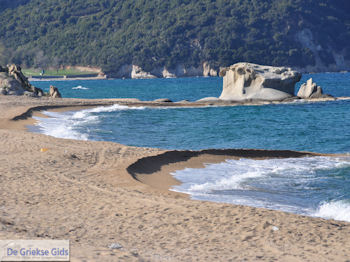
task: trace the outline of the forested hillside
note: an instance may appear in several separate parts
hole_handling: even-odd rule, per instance
[[[345,0],[201,0],[50,0],[22,0],[16,1],[0,0],[0,62],[13,62],[29,67],[41,67],[65,65],[83,65],[100,66],[105,71],[112,74],[118,72],[123,65],[137,65],[148,71],[158,67],[174,68],[180,64],[186,67],[197,67],[206,61],[215,69],[241,61],[245,61],[273,65],[285,65],[303,68],[315,65],[319,70],[332,68],[340,70],[348,68],[350,59],[350,4]]]

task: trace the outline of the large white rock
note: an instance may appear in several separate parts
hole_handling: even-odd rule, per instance
[[[251,99],[254,100],[266,100],[270,101],[283,100],[294,96],[294,92],[295,84],[301,79],[301,75],[299,72],[291,70],[291,68],[266,66],[248,63],[238,63],[229,67],[221,69],[220,76],[223,76],[223,90],[220,99],[225,100],[239,101]]]

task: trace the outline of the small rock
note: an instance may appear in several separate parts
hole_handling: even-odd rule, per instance
[[[108,248],[113,250],[116,249],[121,249],[124,247],[118,243],[113,243],[111,244],[110,244]]]
[[[273,226],[272,229],[274,231],[278,231],[280,229],[276,226]]]
[[[68,157],[69,159],[74,160],[75,159],[80,160],[80,158],[74,154],[70,154]]]

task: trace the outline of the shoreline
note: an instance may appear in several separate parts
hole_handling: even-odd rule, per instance
[[[46,77],[40,78],[32,77],[28,77],[28,81],[33,82],[41,82],[58,81],[69,81],[86,80],[109,80],[109,78],[101,77],[69,77],[63,78],[65,77],[52,77],[44,78]]]
[[[166,152],[155,156],[141,158],[127,168],[128,173],[136,180],[140,182],[162,191],[168,191],[175,192],[170,190],[172,186],[182,184],[170,174],[170,173],[187,168],[204,168],[206,164],[213,164],[223,162],[230,159],[238,160],[242,158],[262,160],[266,159],[287,158],[296,158],[320,156],[341,157],[349,156],[345,153],[318,153],[305,151],[262,149],[212,149],[192,150],[158,149]],[[44,111],[55,112],[77,111],[109,105],[99,105],[75,106],[39,107],[30,109],[22,115],[16,117],[12,120],[21,120],[24,118],[30,123],[39,122],[32,117],[51,118],[42,112]],[[31,132],[30,127],[26,124],[27,131]],[[149,102],[145,102],[151,107],[158,107],[155,105],[150,106]],[[178,193],[189,197],[191,196],[182,193]],[[134,106],[133,102],[127,106]],[[42,134],[42,133],[33,131],[33,132]],[[93,140],[85,140],[88,141],[95,141]],[[34,126],[32,123],[30,126]]]
[[[172,176],[170,173],[187,168],[204,168],[206,164],[213,164],[223,162],[230,159],[237,160],[243,158],[260,160],[284,158],[297,158],[321,156],[338,157],[347,157],[348,153],[320,153],[305,151],[286,150],[262,149],[213,149],[191,150],[163,149],[158,149],[165,152],[158,155],[145,157],[139,159],[127,168],[128,173],[136,180],[142,183],[162,191],[166,191],[175,192],[169,189],[174,186],[182,183]],[[32,117],[50,118],[41,112],[43,111],[56,112],[78,111],[87,109],[96,108],[96,105],[80,106],[73,106],[48,107],[42,107],[30,109],[30,114],[26,113],[13,119],[14,120],[21,120],[27,117],[24,121],[39,122]],[[184,195],[190,198],[190,195],[176,192],[177,194]],[[27,123],[26,130],[32,133]],[[59,136],[54,138],[62,139]],[[98,107],[103,106],[107,105],[98,105]],[[88,141],[95,141],[93,140],[85,140]]]
[[[18,238],[71,239],[71,261],[93,260],[98,261],[141,261],[186,261],[195,258],[201,261],[255,260],[308,261],[344,260],[348,259],[350,223],[303,216],[264,209],[192,200],[182,194],[162,189],[168,181],[160,181],[159,188],[155,185],[148,185],[133,179],[129,172],[145,171],[152,173],[160,168],[159,178],[166,172],[182,165],[188,167],[188,157],[192,166],[200,166],[207,161],[218,161],[227,156],[235,157],[244,151],[227,151],[215,156],[214,152],[202,152],[200,157],[196,151],[169,151],[150,148],[131,147],[109,142],[80,141],[67,139],[61,139],[28,132],[23,126],[30,121],[33,112],[50,109],[60,110],[109,105],[116,103],[138,105],[140,101],[66,99],[62,100],[0,97],[0,172],[2,179],[2,199],[0,211],[0,235],[1,239]],[[112,243],[119,243],[124,247],[119,250],[112,250],[107,247]],[[306,152],[295,152],[295,154],[313,154]],[[41,152],[40,148],[48,148],[47,152]],[[260,150],[249,150],[256,153]],[[138,174],[140,180],[145,179]],[[277,227],[277,231],[271,229]]]
[[[334,154],[324,154],[308,152],[304,152],[284,150],[269,150],[247,149],[207,149],[198,151],[184,150],[169,150],[158,155],[141,158],[127,168],[128,173],[136,180],[159,190],[170,190],[172,186],[179,185],[182,183],[172,176],[170,173],[187,168],[204,168],[206,164],[213,164],[223,162],[229,159],[233,159],[237,160],[243,158],[255,159],[286,158],[293,158],[317,156],[337,156]],[[179,194],[187,196],[189,199],[190,195],[179,193]]]
[[[36,82],[37,81],[66,81],[87,80],[111,80],[118,79],[116,80],[139,79],[143,80],[152,79],[168,79],[168,77],[142,78],[138,78],[127,77],[129,78],[121,77],[123,78],[111,77],[112,78],[102,76],[100,77],[71,77],[67,76],[65,79],[64,76],[53,77],[55,76],[47,76],[47,79],[45,76],[41,77],[37,77],[27,76],[28,80]],[[331,74],[335,73],[344,74],[349,73],[350,71],[346,70],[330,71],[307,71],[297,68],[292,68],[292,69],[300,72],[304,75],[323,74]],[[220,76],[211,76],[197,75],[195,76],[190,76],[170,77],[175,79],[182,78],[196,78],[200,77],[207,78],[215,78]]]

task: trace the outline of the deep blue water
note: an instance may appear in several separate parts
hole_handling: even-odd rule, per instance
[[[254,106],[187,108],[130,108],[118,105],[84,110],[76,112],[55,113],[46,112],[52,118],[38,118],[40,122],[35,129],[40,132],[58,137],[67,138],[112,141],[128,145],[176,149],[239,148],[283,149],[329,153],[350,153],[350,100],[343,101],[308,103],[301,101],[289,104]],[[350,157],[322,157],[318,158],[255,160],[242,159],[208,166],[203,169],[188,169],[177,171],[173,175],[184,183],[173,190],[190,194],[194,199],[243,204],[281,210],[303,214],[350,221]],[[184,78],[178,79],[127,80],[72,81],[60,82],[34,82],[35,85],[47,90],[50,84],[56,85],[64,97],[87,98],[138,98],[142,100],[151,100],[159,98],[169,98],[176,102],[185,99],[192,101],[209,96],[219,96],[222,88],[222,78]],[[350,96],[350,73],[327,73],[321,74],[303,75],[302,83],[310,77],[328,93],[334,96]],[[299,90],[300,82],[295,89]]]
[[[196,77],[196,78],[160,79],[134,79],[96,80],[59,81],[42,81],[32,82],[34,85],[47,91],[49,90],[49,85],[57,86],[64,97],[79,98],[138,98],[141,100],[152,100],[160,98],[168,98],[174,101],[186,100],[193,101],[206,97],[212,96],[217,97],[221,94],[222,86],[222,78],[217,77],[213,78]],[[296,89],[300,88],[300,84],[304,82],[311,77],[323,88],[326,93],[330,93],[335,96],[349,96],[349,85],[344,83],[350,81],[350,73],[327,73],[325,74],[309,74],[303,75],[302,80],[296,85]],[[76,87],[81,87],[89,89],[72,89]]]
[[[338,101],[336,102],[308,103],[301,103],[282,105],[194,108],[131,110],[102,110],[95,112],[87,112],[81,119],[75,117],[73,131],[80,133],[86,138],[94,140],[107,140],[135,146],[155,147],[169,149],[241,148],[284,149],[310,151],[329,153],[343,152],[350,152],[350,101]],[[222,78],[183,78],[180,79],[122,80],[76,81],[46,82],[34,82],[39,87],[46,88],[50,84],[57,85],[64,97],[91,98],[135,97],[143,100],[149,100],[166,97],[176,101],[185,99],[193,101],[208,96],[219,96],[222,88]],[[305,75],[301,82],[306,81],[310,76],[323,87],[324,91],[335,96],[350,96],[350,74],[331,73],[321,74]],[[97,117],[92,121],[86,121],[87,115]],[[68,120],[70,113],[61,117]],[[64,136],[69,137],[69,133]]]
[[[99,80],[55,81],[46,82],[44,81],[33,82],[35,86],[42,88],[47,92],[50,84],[58,87],[63,96],[63,97],[86,98],[137,98],[141,100],[152,100],[160,98],[168,98],[174,101],[178,101],[186,99],[190,101],[194,101],[207,96],[219,96],[222,88],[222,78],[210,78],[199,77],[195,78],[159,79],[131,79]],[[84,89],[74,89],[77,87],[81,87]]]

